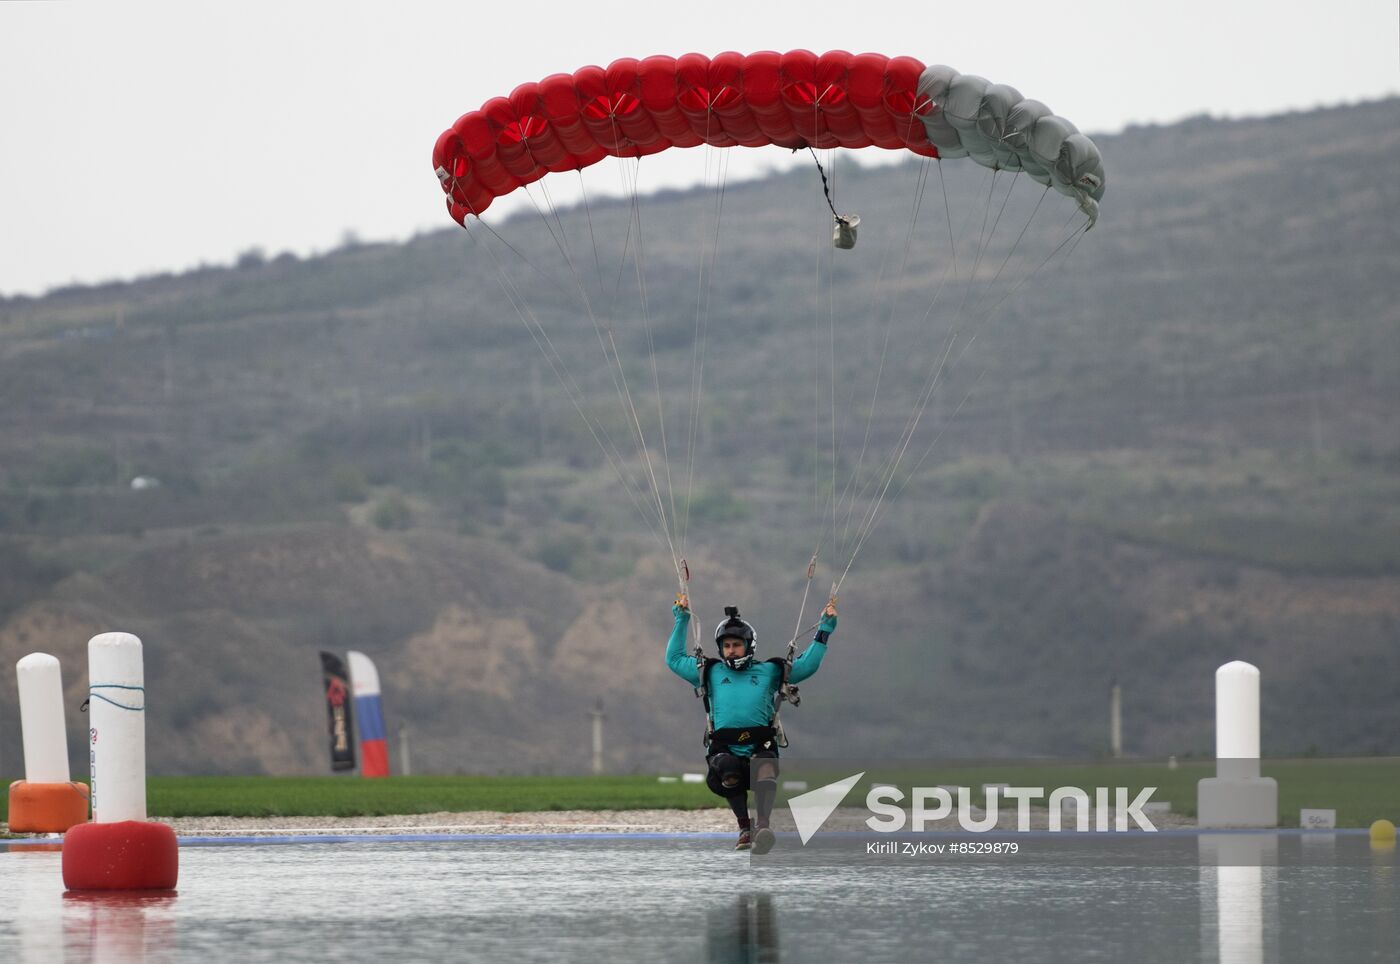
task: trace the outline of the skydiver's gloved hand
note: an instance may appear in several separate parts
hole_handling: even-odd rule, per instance
[[[828,640],[830,634],[836,630],[837,622],[836,599],[832,598],[824,609],[821,621],[818,628],[816,639],[824,643]]]
[[[688,618],[690,614],[688,596],[683,592],[677,594],[673,607],[673,615],[678,618],[684,616]]]

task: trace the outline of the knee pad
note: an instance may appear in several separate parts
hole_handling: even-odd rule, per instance
[[[713,793],[725,797],[746,793],[748,789],[748,762],[732,754],[720,753],[710,758],[706,784]]]

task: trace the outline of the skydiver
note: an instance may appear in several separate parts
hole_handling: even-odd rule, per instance
[[[691,618],[687,596],[681,593],[673,606],[674,626],[666,648],[666,663],[675,674],[705,694],[710,732],[707,747],[707,785],[712,792],[726,800],[737,818],[740,833],[734,849],[766,853],[776,841],[769,824],[776,795],[779,752],[774,728],[775,698],[783,682],[783,659],[755,660],[756,633],[733,606],[725,609],[726,617],[714,631],[720,658],[703,658],[685,651],[686,632]],[[816,674],[838,621],[834,597],[826,606],[812,643],[792,663],[787,681],[795,684]],[[751,822],[747,796],[752,788],[757,815]],[[756,767],[750,788],[750,768],[757,759]]]

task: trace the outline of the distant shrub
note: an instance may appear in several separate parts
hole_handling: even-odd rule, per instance
[[[371,517],[374,524],[379,528],[387,530],[404,530],[410,528],[413,523],[413,516],[412,511],[406,500],[400,495],[395,494],[382,499],[376,504]]]
[[[750,506],[725,486],[713,486],[701,492],[692,498],[690,505],[690,519],[693,524],[703,525],[742,521],[749,518],[751,514]]]
[[[587,540],[575,533],[562,533],[543,537],[537,545],[535,555],[538,561],[550,569],[559,572],[573,572],[582,562],[588,550]]]
[[[113,455],[104,449],[88,447],[57,453],[48,457],[36,470],[36,481],[42,485],[58,487],[70,487],[86,485],[111,484],[116,480],[117,465]]]
[[[340,502],[362,502],[368,494],[368,486],[364,473],[356,467],[345,465],[339,465],[332,472],[331,485],[334,498]]]

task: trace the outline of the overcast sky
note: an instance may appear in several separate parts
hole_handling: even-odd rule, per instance
[[[1012,84],[1092,132],[1113,132],[1130,123],[1171,121],[1203,112],[1232,118],[1378,98],[1400,91],[1400,7],[1395,0],[1330,0],[1326,3],[1081,0],[1067,4],[938,2],[678,3],[256,0],[143,3],[114,0],[0,0],[0,294],[35,293],[72,281],[93,282],[229,261],[251,247],[308,254],[333,248],[351,231],[364,240],[399,239],[449,223],[429,159],[434,140],[457,116],[525,81],[624,56],[798,48],[904,53]],[[644,168],[642,189],[701,179],[703,167],[684,157]],[[783,160],[781,152],[742,151],[729,176],[752,176]]]

